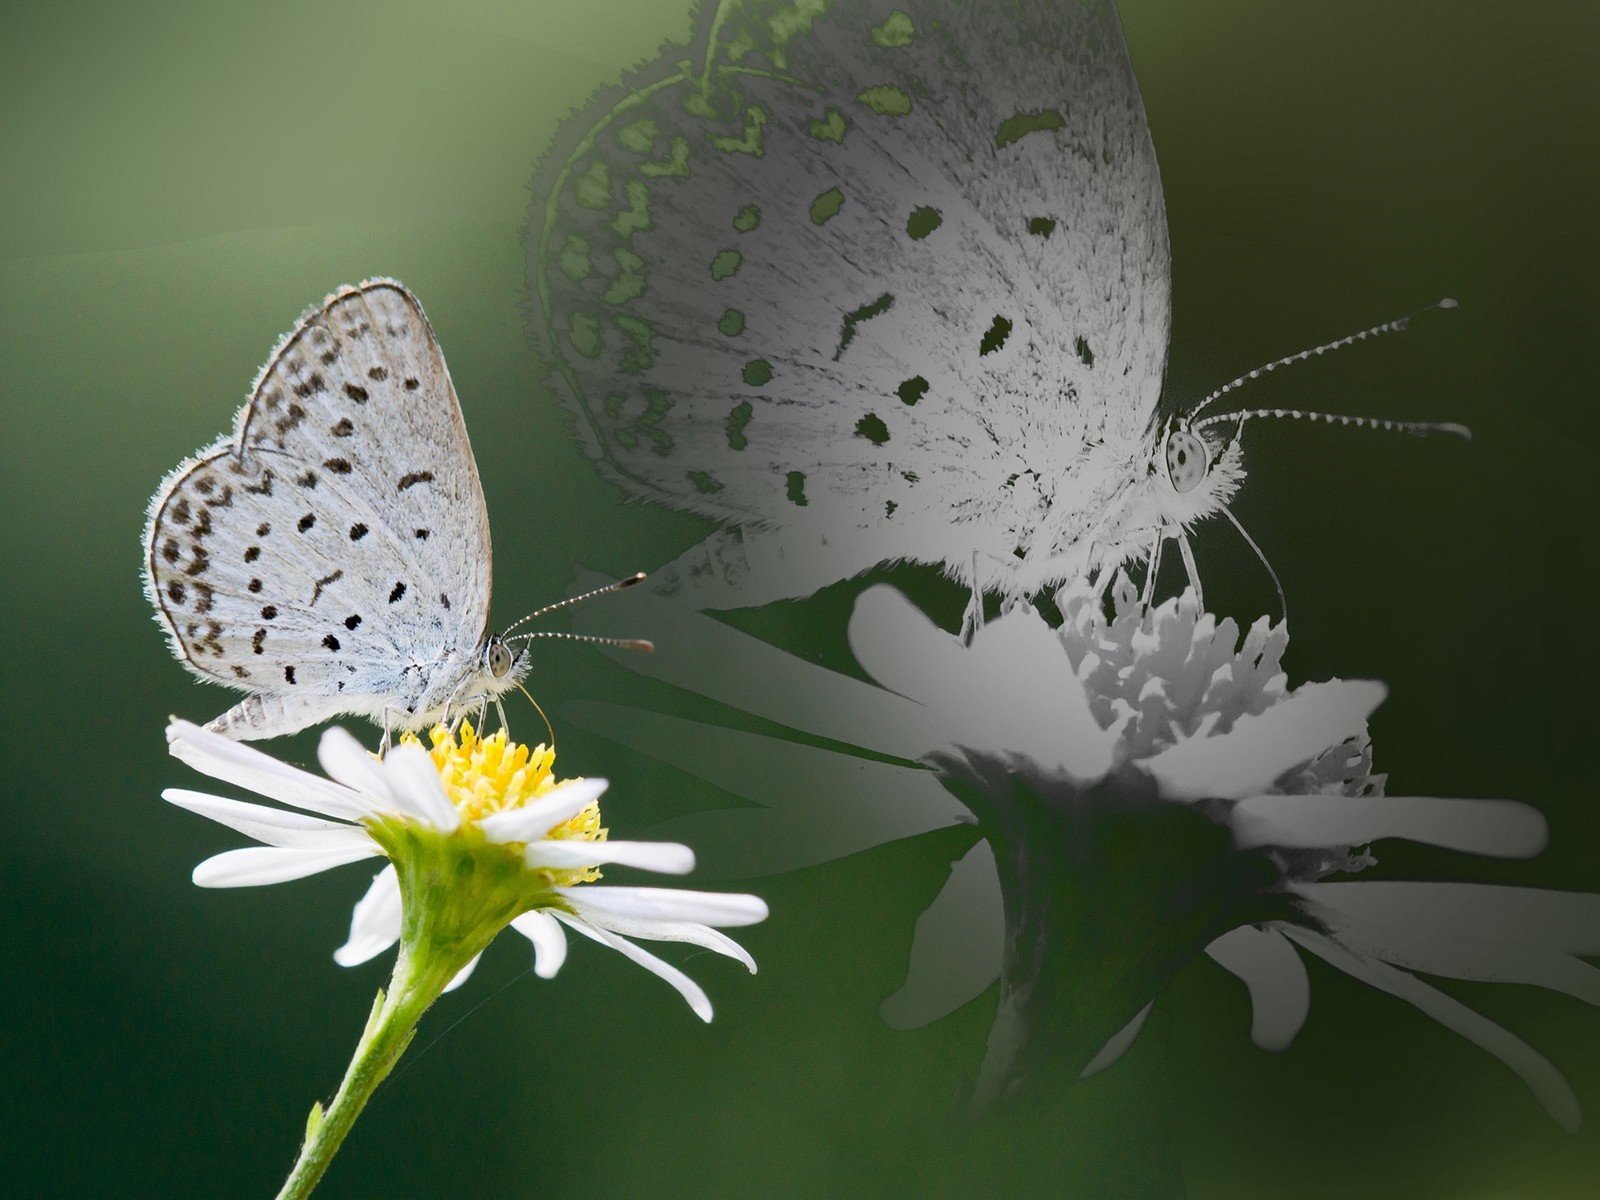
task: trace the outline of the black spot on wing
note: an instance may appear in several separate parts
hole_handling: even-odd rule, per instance
[[[406,592],[406,584],[403,582],[396,582],[389,595],[388,600],[390,604],[396,603],[403,598]]]
[[[430,471],[419,471],[409,472],[401,477],[398,482],[397,491],[404,491],[418,484],[434,481],[434,474]]]

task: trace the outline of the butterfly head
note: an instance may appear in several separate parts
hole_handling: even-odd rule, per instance
[[[526,650],[514,651],[500,635],[493,635],[487,641],[483,651],[481,669],[501,688],[509,688],[526,673],[528,666],[528,655]]]
[[[1239,439],[1217,426],[1203,427],[1182,416],[1167,422],[1152,455],[1149,469],[1155,493],[1155,506],[1162,524],[1184,527],[1213,514],[1227,505],[1244,477],[1243,457]]]

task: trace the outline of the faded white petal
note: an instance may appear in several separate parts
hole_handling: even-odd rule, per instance
[[[379,854],[378,848],[369,840],[364,847],[343,848],[335,850],[312,850],[271,847],[252,847],[224,852],[202,861],[193,871],[193,881],[197,886],[218,888],[266,885],[302,878]]]
[[[950,876],[936,898],[916,920],[905,983],[879,1007],[880,1016],[891,1028],[915,1029],[947,1015],[985,991],[1000,977],[1004,940],[1003,899],[992,847],[983,839],[952,865]]]
[[[591,842],[578,839],[533,841],[527,845],[524,855],[526,865],[531,868],[577,868],[607,864],[615,864],[668,874],[685,874],[693,870],[695,863],[694,853],[688,846],[676,843],[612,840]]]
[[[531,910],[520,915],[512,920],[511,925],[532,943],[535,954],[534,972],[541,978],[550,979],[556,975],[565,961],[567,950],[566,938],[561,926],[553,917],[543,911]]]
[[[175,788],[163,790],[162,797],[174,805],[196,813],[266,844],[281,847],[309,849],[329,849],[370,839],[363,828],[297,811],[271,807]]]
[[[650,629],[657,647],[649,656],[620,652],[615,656],[631,670],[710,697],[738,711],[760,715],[788,727],[914,761],[934,747],[925,710],[866,682],[812,664],[701,612],[660,598],[641,586],[616,597],[614,605],[641,609],[636,626]],[[575,629],[601,634],[618,622],[629,625],[609,605],[604,613],[581,606],[575,610]],[[629,741],[625,727],[617,740]]]
[[[1280,1051],[1287,1049],[1305,1023],[1311,1000],[1309,979],[1303,962],[1294,947],[1275,929],[1246,926],[1237,927],[1211,942],[1205,952],[1246,986],[1252,1008],[1251,1040],[1263,1050]]]
[[[585,702],[569,706],[569,720],[635,749],[762,807],[726,808],[674,818],[655,831],[698,847],[701,866],[711,873],[741,877],[792,870],[843,857],[883,843],[972,820],[972,816],[931,770],[880,761],[778,738],[615,705]],[[875,693],[893,702],[896,698],[880,690]],[[924,730],[931,719],[924,711]]]
[[[173,720],[166,729],[170,752],[195,770],[296,808],[340,818],[361,818],[374,812],[372,802],[360,793],[291,766],[242,743],[181,720]]]
[[[702,892],[681,889],[601,885],[590,884],[571,887],[558,887],[554,890],[568,900],[579,913],[586,916],[591,912],[603,920],[684,921],[724,927],[743,926],[758,923],[768,916],[768,907],[759,897],[747,894]]]
[[[1367,718],[1386,696],[1386,687],[1375,681],[1334,681],[1307,685],[1260,714],[1241,717],[1227,735],[1187,739],[1142,762],[1159,784],[1165,797],[1178,800],[1234,799],[1263,794],[1281,774],[1346,740],[1364,737]]]
[[[1495,1056],[1521,1078],[1550,1116],[1567,1132],[1575,1132],[1582,1118],[1578,1102],[1568,1082],[1544,1056],[1512,1033],[1463,1004],[1404,971],[1358,953],[1318,933],[1287,924],[1282,927],[1285,934],[1332,965],[1364,983],[1409,1002],[1435,1020]]]
[[[1415,939],[1496,942],[1551,946],[1579,955],[1600,955],[1600,895],[1488,884],[1397,881],[1348,881],[1290,884],[1290,890],[1308,904],[1312,917],[1326,921],[1327,911],[1370,928],[1407,929]]]
[[[481,957],[481,953],[476,955],[457,973],[442,990],[447,993],[455,990],[464,984],[470,977],[476,968]]]
[[[354,907],[349,936],[345,944],[335,951],[333,957],[340,966],[350,967],[366,962],[387,950],[398,941],[401,933],[402,912],[401,895],[395,870],[392,863],[375,875],[367,891]]]
[[[1117,1033],[1110,1038],[1102,1048],[1080,1073],[1080,1079],[1087,1079],[1107,1069],[1118,1061],[1134,1043],[1153,1007],[1154,1000],[1147,1004]]]
[[[559,784],[537,800],[521,807],[491,814],[479,820],[476,825],[492,842],[529,842],[541,840],[556,826],[569,820],[602,795],[609,784],[603,779],[576,779]]]
[[[711,1003],[703,989],[679,969],[622,937],[558,910],[550,910],[555,917],[582,934],[614,949],[667,982],[688,1002],[692,1010],[705,1022],[709,1023],[713,1015]]]
[[[382,768],[397,808],[442,832],[452,832],[460,826],[460,813],[449,800],[431,756],[420,745],[407,743],[393,747],[383,759]]]
[[[1414,797],[1317,795],[1264,795],[1241,800],[1233,809],[1229,824],[1240,848],[1263,846],[1304,847],[1348,847],[1386,838],[1402,838],[1469,853],[1505,858],[1530,858],[1545,850],[1549,826],[1540,812],[1528,805],[1507,800]]]

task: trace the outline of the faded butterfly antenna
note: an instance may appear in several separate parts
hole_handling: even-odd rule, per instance
[[[625,589],[634,586],[647,578],[646,573],[638,572],[631,576],[560,601],[539,608],[519,619],[507,628],[502,635],[503,640],[516,629],[534,619],[593,598]]]
[[[1241,427],[1244,421],[1259,418],[1282,418],[1297,419],[1401,433],[1413,436],[1450,435],[1470,441],[1472,436],[1470,429],[1464,425],[1453,422],[1400,421],[1383,418],[1362,417],[1305,410],[1275,408],[1267,409],[1236,411],[1213,415],[1193,424],[1191,428],[1197,431],[1217,423],[1238,423]]]
[[[1221,510],[1222,514],[1234,527],[1260,560],[1268,573],[1276,590],[1280,606],[1280,624],[1287,624],[1287,605],[1286,596],[1279,577],[1259,545],[1225,505]]]
[[[1336,350],[1385,333],[1403,331],[1413,318],[1430,311],[1455,309],[1458,301],[1447,297],[1397,318],[1371,327],[1354,334],[1287,356],[1261,366],[1224,384],[1206,397],[1186,416],[1191,421],[1216,400],[1245,384],[1279,368]]]

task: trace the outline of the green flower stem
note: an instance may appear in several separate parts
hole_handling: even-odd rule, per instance
[[[365,1029],[337,1093],[325,1114],[319,1105],[313,1109],[299,1158],[278,1196],[278,1200],[299,1200],[310,1195],[378,1085],[388,1076],[414,1036],[417,1022],[447,984],[450,976],[418,969],[413,955],[403,952],[398,960],[388,991],[379,993]]]
[[[312,1110],[300,1156],[277,1200],[299,1200],[310,1195],[372,1094],[393,1068],[412,1039],[418,1021],[451,980],[521,912],[558,905],[548,874],[525,869],[519,848],[489,842],[475,828],[442,833],[405,820],[385,818],[371,822],[367,828],[395,866],[402,902],[400,950],[387,993],[380,992],[339,1090],[325,1114],[319,1106]]]

